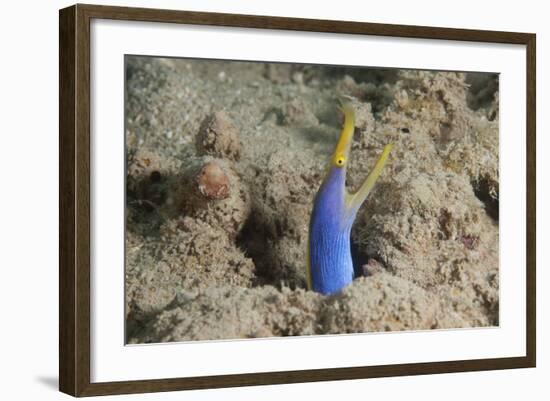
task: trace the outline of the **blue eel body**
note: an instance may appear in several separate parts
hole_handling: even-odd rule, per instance
[[[351,229],[356,213],[348,212],[345,202],[345,169],[331,169],[316,196],[310,222],[310,258],[312,289],[317,292],[324,294],[330,294],[338,291],[353,281],[354,271],[351,255],[350,238]]]
[[[354,268],[351,255],[350,235],[352,226],[359,209],[377,180],[388,157],[392,144],[387,145],[372,170],[356,193],[350,194],[346,188],[346,168],[353,138],[355,114],[353,108],[349,105],[345,105],[341,108],[345,116],[344,125],[326,175],[315,197],[309,225],[308,260],[308,287],[313,290],[322,294],[327,295],[336,293],[352,282],[354,275]]]

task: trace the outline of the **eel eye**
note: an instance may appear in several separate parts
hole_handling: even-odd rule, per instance
[[[341,167],[342,166],[344,165],[345,159],[345,158],[341,156],[342,157],[338,157],[335,162],[337,166]]]

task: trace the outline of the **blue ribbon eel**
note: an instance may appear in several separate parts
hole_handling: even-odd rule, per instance
[[[372,189],[388,159],[393,144],[386,145],[374,167],[360,187],[355,193],[349,193],[346,187],[346,169],[349,158],[355,123],[355,112],[350,104],[345,104],[340,108],[344,115],[344,124],[334,152],[331,158],[326,175],[315,197],[310,219],[308,245],[307,272],[308,288],[322,294],[328,295],[336,293],[351,283],[354,277],[354,271],[351,253],[350,240],[351,229],[359,209]]]

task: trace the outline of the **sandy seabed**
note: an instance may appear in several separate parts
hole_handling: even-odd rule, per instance
[[[139,57],[133,56],[126,59],[126,133],[127,155],[126,254],[126,331],[128,343],[181,341],[492,326],[499,324],[498,195],[498,76],[494,74],[439,72]],[[306,253],[309,218],[314,198],[340,131],[342,118],[336,107],[338,98],[350,99],[356,111],[356,129],[346,184],[353,190],[363,181],[387,142],[394,145],[388,164],[359,214],[352,230],[352,250],[358,278],[338,295],[324,296],[306,290]]]

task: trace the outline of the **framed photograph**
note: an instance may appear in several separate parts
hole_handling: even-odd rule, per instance
[[[60,11],[60,390],[74,396],[84,396],[533,367],[536,361],[535,266],[535,34],[85,5],[76,5]]]

